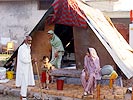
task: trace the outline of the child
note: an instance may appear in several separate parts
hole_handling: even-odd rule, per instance
[[[50,73],[53,68],[54,70],[54,68],[51,64],[50,62],[49,64],[49,60],[48,56],[44,56],[43,59],[41,68],[42,72],[41,78],[42,88],[49,89],[48,86],[50,79],[51,81]],[[44,85],[45,83],[45,87]]]

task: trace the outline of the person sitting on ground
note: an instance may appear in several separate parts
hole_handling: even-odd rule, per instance
[[[99,58],[97,54],[95,49],[93,48],[88,48],[87,52],[88,51],[84,58],[84,69],[82,71],[81,75],[80,79],[81,77],[81,82],[84,89],[84,96],[88,95],[89,94],[93,94],[94,90],[96,87],[96,80],[99,80],[101,78],[100,73],[101,68],[100,67],[100,63]]]
[[[109,83],[109,87],[112,88],[112,85],[118,76],[118,75],[114,69],[111,65],[106,65],[102,67],[101,72],[102,78],[106,78],[110,79]]]
[[[42,72],[41,77],[42,88],[45,89],[43,88],[48,89],[49,89],[48,85],[50,81],[53,82],[53,76],[50,76],[51,71],[54,69],[54,65],[53,67],[51,63],[49,63],[49,59],[48,56],[43,56],[43,59],[41,68]]]

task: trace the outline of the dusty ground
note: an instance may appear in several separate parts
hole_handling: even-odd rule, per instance
[[[19,100],[19,97],[15,97],[10,95],[6,95],[0,94],[0,100]]]
[[[19,100],[19,97],[10,95],[6,95],[0,94],[0,100]],[[37,100],[33,98],[32,98],[28,98],[28,100]]]
[[[0,94],[0,100],[19,100],[19,97],[14,96],[10,95],[6,95]],[[127,99],[125,100],[131,100],[131,96],[132,95],[128,94],[126,96]],[[28,99],[31,100],[35,100],[33,99]]]
[[[89,100],[88,98],[92,98],[90,99],[92,100],[96,100],[96,92],[95,90],[94,95],[87,96],[87,98],[86,97],[84,98],[82,98],[83,94],[83,89],[81,85],[68,84],[64,84],[64,87],[62,91],[58,91],[56,87],[56,83],[52,83],[54,84],[49,84],[49,86],[50,90],[46,90],[44,89],[42,90],[45,94],[59,96],[64,96],[73,98],[77,98],[85,100]],[[119,100],[131,100],[131,94],[127,94],[125,90],[127,89],[125,88],[123,88],[123,89],[119,87],[115,86],[113,91],[111,88],[110,90],[108,86],[101,86],[100,91],[101,91],[100,94],[101,92],[101,97],[106,98],[108,97],[104,97],[108,94],[109,97],[109,95],[114,98],[110,100],[115,100],[116,100],[114,96],[114,94],[120,94],[116,96],[118,97],[119,96],[123,98],[123,99],[116,99]],[[5,83],[1,84],[2,87],[2,85],[8,88],[7,89],[9,91],[10,91],[9,87],[10,88],[13,90],[15,90],[13,93],[13,91],[11,92],[5,92],[7,93],[7,97],[6,95],[5,98],[1,96],[0,99],[1,100],[19,100],[19,98],[18,97],[10,96],[10,95],[14,93],[15,94],[16,92],[15,91],[20,90],[20,88],[16,88],[15,86],[15,82],[16,81],[12,80],[7,83]],[[30,94],[32,94],[31,91],[35,93],[35,92],[38,93],[39,93],[40,89],[39,91],[39,85],[37,80],[36,82],[36,86],[34,87],[28,87],[29,95],[28,97],[32,97],[32,99],[31,98],[27,100],[35,100],[33,99],[33,95]],[[106,100],[105,99],[102,99],[102,100]],[[93,98],[95,98],[95,99],[91,99]],[[65,99],[60,99],[63,100]],[[107,100],[108,100],[110,99],[106,99]],[[65,100],[67,100],[66,98]],[[123,97],[124,95],[124,98]]]
[[[127,80],[123,79],[123,86],[129,88],[127,87],[132,87],[133,83],[133,78],[129,79],[125,79]]]
[[[0,100],[19,100],[19,97],[15,97],[11,95],[6,95],[0,94]],[[128,80],[123,80],[123,86],[129,88],[127,87],[131,87],[133,83],[133,78],[132,78]],[[131,100],[131,93],[127,94],[126,95],[126,100]],[[0,66],[3,65],[3,59],[4,59],[6,58],[1,58],[1,55],[0,57]],[[29,99],[32,100],[34,99]]]

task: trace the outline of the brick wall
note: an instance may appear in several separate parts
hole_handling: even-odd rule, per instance
[[[130,19],[128,18],[113,18],[112,21],[116,28],[121,34],[128,43],[129,43],[129,29]]]
[[[129,28],[123,23],[116,23],[114,24],[117,29],[128,43],[129,43]]]
[[[37,58],[38,66],[40,71],[40,69],[41,65],[43,56],[46,55],[44,56],[49,56],[50,57],[51,50],[51,46],[48,39],[47,35],[47,31],[54,28],[54,25],[50,25],[49,27],[49,25],[45,25],[45,30],[43,31],[39,31],[35,33],[34,33],[33,37],[32,46],[31,50],[32,48],[32,56],[33,58]],[[36,72],[35,65],[33,63],[33,68],[35,74]]]

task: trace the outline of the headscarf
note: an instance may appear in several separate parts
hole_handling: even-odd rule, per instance
[[[50,41],[51,45],[58,51],[64,51],[64,48],[62,42],[59,38],[54,32],[53,30],[49,30],[48,33],[48,34],[52,34],[53,35],[51,40]]]
[[[88,48],[89,50],[90,55],[92,58],[93,59],[98,58],[99,60],[99,58],[95,49],[93,48]]]
[[[49,30],[48,33],[49,34],[54,34],[54,31],[53,30]]]
[[[96,67],[96,68],[100,67],[99,58],[97,54],[95,49],[93,48],[88,48],[89,56],[90,54],[89,58],[89,60],[90,58],[89,63],[91,67]]]

